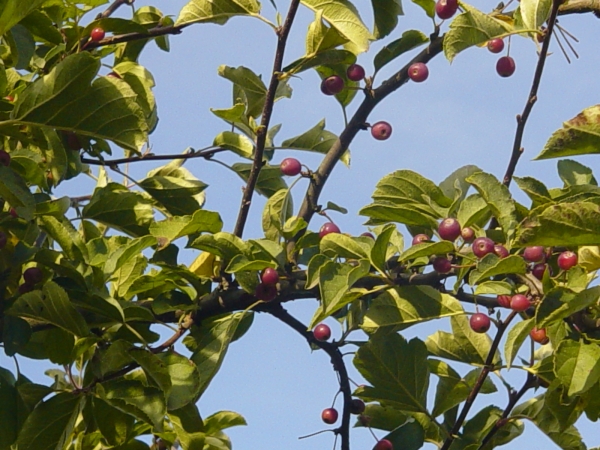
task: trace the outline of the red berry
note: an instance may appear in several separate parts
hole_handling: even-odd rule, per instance
[[[79,139],[75,133],[71,132],[65,132],[66,139],[68,148],[73,151],[79,151],[82,147],[80,142]]]
[[[430,240],[431,239],[428,235],[424,234],[419,234],[415,236],[414,236],[412,240],[412,244],[413,246]]]
[[[532,340],[543,345],[548,343],[549,342],[549,338],[547,336],[546,330],[544,329],[533,328],[530,332],[530,336]]]
[[[333,424],[337,421],[338,417],[338,413],[336,409],[334,408],[327,408],[322,411],[322,415],[321,416],[323,421],[327,424]]]
[[[365,403],[360,399],[353,399],[350,403],[350,413],[355,415],[362,414],[365,410]]]
[[[545,254],[544,247],[540,246],[533,246],[531,247],[526,247],[523,253],[523,257],[526,261],[531,262],[539,262],[545,260]]]
[[[4,150],[0,150],[0,164],[4,165],[5,166],[9,166],[11,159],[10,155]]]
[[[509,295],[499,295],[498,294],[497,299],[499,306],[503,307],[504,308],[510,308],[511,296]]]
[[[324,94],[329,95],[334,95],[340,92],[344,89],[344,81],[340,76],[336,75],[331,76],[326,78],[322,81],[321,86],[321,90]]]
[[[42,281],[43,279],[43,273],[40,268],[36,267],[30,267],[24,271],[23,276],[25,283],[34,285]]]
[[[113,71],[112,71],[107,74],[107,77],[110,77],[120,79],[122,78],[119,74]]]
[[[375,240],[375,236],[371,233],[369,232],[365,232],[360,235],[360,236],[367,237],[371,238],[371,239]]]
[[[494,250],[495,254],[501,258],[505,258],[509,256],[509,252],[508,251],[504,246],[500,244],[496,244],[494,247]]]
[[[4,97],[7,101],[12,102],[14,102],[14,97],[11,95],[7,95],[9,96]]]
[[[449,273],[452,269],[452,266],[451,261],[444,257],[437,257],[433,262],[433,267],[435,271],[441,274]]]
[[[102,28],[98,27],[94,28],[91,32],[90,37],[93,42],[97,42],[101,40],[105,37],[105,32]]]
[[[482,313],[474,313],[470,318],[469,322],[472,330],[478,333],[483,333],[487,332],[490,327],[491,322],[489,317]]]
[[[488,50],[493,53],[501,53],[504,48],[504,43],[502,39],[500,38],[495,38],[488,41],[487,46]]]
[[[566,271],[578,264],[578,255],[571,251],[565,251],[558,256],[557,263],[560,269]]]
[[[438,229],[438,233],[441,239],[451,241],[455,241],[461,234],[461,227],[457,219],[453,218],[446,218],[439,224]]]
[[[428,78],[429,72],[427,65],[421,62],[418,62],[411,65],[408,70],[408,75],[410,79],[416,82],[423,82]]]
[[[295,176],[301,173],[301,163],[297,159],[293,158],[285,158],[280,164],[280,169],[282,173],[287,176]]]
[[[255,293],[255,297],[266,302],[269,302],[275,299],[277,295],[277,289],[274,285],[270,285],[262,283],[259,283],[256,288]]]
[[[318,324],[313,331],[314,337],[319,341],[324,342],[328,340],[331,336],[331,330],[329,326],[325,324]]]
[[[15,208],[11,207],[9,210],[9,215],[10,213],[11,217],[15,218],[15,219],[19,217],[17,211],[16,212]]]
[[[475,238],[475,232],[472,228],[468,227],[466,227],[461,230],[461,236],[464,242],[467,243],[472,243]]]
[[[392,130],[391,126],[388,122],[380,121],[371,126],[371,133],[374,138],[378,140],[387,140],[391,136]]]
[[[508,77],[512,75],[515,71],[516,67],[515,62],[513,58],[509,56],[504,56],[497,61],[496,68],[497,73],[502,77]]]
[[[319,232],[319,237],[322,238],[327,235],[333,233],[340,233],[340,230],[338,226],[331,222],[326,222],[328,223],[323,224]]]
[[[373,450],[393,450],[393,445],[390,441],[386,439],[381,439],[383,440],[379,440],[373,448]]]
[[[486,237],[479,237],[474,240],[472,247],[473,252],[477,258],[482,258],[486,255],[494,252],[494,248],[495,244],[492,240]]]
[[[6,246],[8,239],[7,235],[3,232],[0,231],[0,250],[4,248]]]
[[[552,271],[551,267],[544,263],[535,264],[531,271],[534,277],[535,277],[540,280],[542,280],[545,272],[548,268],[549,272],[550,270],[549,274],[552,275]]]
[[[458,0],[438,0],[435,6],[436,13],[440,19],[449,19],[455,14],[458,9]]]
[[[279,276],[276,270],[272,268],[266,268],[263,272],[261,276],[261,282],[266,285],[275,285],[279,280]]]
[[[515,294],[517,295],[512,296],[510,303],[510,308],[514,310],[515,311],[525,311],[531,307],[531,303],[529,299],[524,295],[520,294]]]
[[[347,76],[349,80],[354,81],[359,81],[365,78],[365,71],[363,67],[361,65],[357,64],[353,64],[347,68]]]
[[[34,285],[27,283],[22,283],[18,288],[19,295],[20,294],[24,294],[33,291],[35,287],[34,286]]]

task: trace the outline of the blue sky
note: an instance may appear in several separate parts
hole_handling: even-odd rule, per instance
[[[451,65],[441,55],[429,63],[430,78],[422,84],[408,83],[378,106],[369,121],[387,120],[394,128],[389,141],[375,141],[367,131],[360,133],[352,144],[351,169],[338,165],[321,197],[321,203],[332,201],[349,209],[348,215],[332,214],[343,232],[358,234],[365,231],[364,220],[356,212],[369,201],[378,179],[397,169],[411,169],[437,182],[462,165],[473,164],[502,178],[509,158],[516,126],[515,117],[525,105],[537,59],[533,42],[513,37],[511,51],[517,66],[515,75],[504,80],[494,72],[497,57],[484,49],[472,48],[459,55]],[[247,336],[232,345],[221,370],[199,403],[203,416],[219,410],[234,410],[244,415],[250,425],[228,430],[236,450],[277,449],[300,450],[333,448],[333,435],[327,432],[302,441],[296,438],[327,428],[320,420],[321,410],[330,406],[337,389],[337,380],[325,353],[312,351],[295,332],[270,316],[258,315]],[[268,80],[276,43],[274,32],[261,21],[236,17],[223,27],[211,24],[190,26],[181,35],[170,37],[171,53],[164,53],[151,43],[140,60],[155,76],[160,122],[151,139],[154,154],[180,153],[187,147],[201,148],[210,145],[215,135],[229,128],[208,109],[231,107],[231,83],[217,75],[218,65],[247,66]],[[556,160],[531,162],[552,132],[583,109],[596,103],[600,63],[598,18],[587,15],[560,18],[560,23],[581,40],[576,49],[581,57],[568,64],[553,41],[539,95],[523,139],[525,151],[515,174],[534,176],[554,188],[562,185],[556,173]],[[321,95],[318,75],[309,71],[289,81],[294,90],[292,99],[277,102],[271,124],[283,123],[277,142],[301,133],[326,117],[328,129],[338,134],[343,128],[343,117],[335,99]],[[206,208],[221,213],[227,231],[233,230],[241,197],[242,180],[218,164],[192,159],[185,166],[208,185]],[[385,42],[398,38],[406,29],[418,29],[429,35],[432,23],[415,4],[404,2],[405,16],[399,17],[399,26]],[[314,14],[301,6],[286,52],[286,63],[304,54],[304,33]],[[524,436],[503,448],[546,450],[556,446],[528,422]],[[244,238],[262,237],[260,217],[265,199],[257,198],[252,206]],[[311,299],[285,305],[299,319],[308,322],[318,304]],[[315,170],[321,157],[309,153],[278,151],[273,160],[274,164],[291,155]],[[448,329],[447,321],[440,320],[409,329],[406,335],[424,337],[438,329]],[[353,449],[370,449],[375,441],[365,429],[352,430]],[[491,403],[504,407],[508,397],[496,377],[499,394],[478,399],[474,411]],[[589,448],[600,444],[595,425],[583,420],[578,426]],[[56,195],[85,195],[80,180],[64,183]],[[186,1],[172,0],[168,2],[153,2],[166,14],[176,15]],[[22,360],[21,367],[26,375],[40,381],[41,364]],[[371,51],[358,57],[370,75],[373,58],[383,44],[374,42]],[[410,54],[385,67],[377,77],[380,82],[408,61]],[[139,178],[156,166],[147,162],[131,166],[130,173]],[[372,23],[369,2],[359,0],[361,15],[369,27]],[[599,172],[598,157],[582,157],[576,159]],[[293,188],[298,207],[306,185],[305,179]],[[525,374],[512,370],[508,378],[518,388]],[[263,1],[263,14],[272,19],[275,11],[269,1]],[[473,5],[485,11],[493,8],[496,3],[477,1]],[[324,220],[316,216],[310,228],[316,231]],[[329,319],[335,337],[341,335],[335,321]],[[513,186],[512,192],[519,201],[529,203]],[[284,16],[289,2],[277,0]],[[360,93],[348,109],[350,114],[360,101]],[[1,355],[0,365],[11,367],[11,362]],[[223,162],[236,163],[236,157],[222,157]],[[360,384],[360,376],[353,370],[352,378]],[[189,252],[186,257],[190,263],[196,254]],[[147,3],[137,0],[136,8]],[[349,367],[352,356],[345,357]]]

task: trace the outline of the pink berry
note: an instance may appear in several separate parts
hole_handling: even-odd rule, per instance
[[[4,150],[0,150],[0,164],[1,164],[8,167],[10,163],[11,159],[10,154],[8,153]]]
[[[373,448],[373,450],[393,450],[393,445],[390,441],[386,439],[381,439],[383,440],[379,440]]]
[[[542,281],[545,271],[549,269],[549,274],[552,275],[552,271],[551,267],[544,263],[535,264],[531,271],[532,275],[536,278]]]
[[[97,42],[105,38],[105,32],[102,28],[98,27],[94,28],[91,32],[90,37],[93,42]]]
[[[324,94],[329,95],[334,95],[340,93],[344,88],[344,81],[340,76],[336,75],[331,76],[326,78],[322,81],[321,86],[321,90]]]
[[[301,163],[297,159],[293,158],[285,158],[280,164],[280,169],[282,173],[287,176],[295,176],[301,173]]]
[[[314,337],[319,341],[324,342],[328,340],[331,336],[331,330],[329,326],[325,324],[318,324],[313,331]]]
[[[337,421],[338,417],[338,413],[336,409],[334,408],[327,408],[322,411],[322,415],[321,416],[323,421],[327,424],[333,424]]]
[[[43,279],[43,272],[37,267],[30,267],[24,271],[23,276],[25,283],[34,285],[42,281]]]
[[[364,232],[359,236],[368,237],[372,239],[375,240],[375,236],[372,233],[368,232]]]
[[[441,239],[451,241],[455,241],[461,234],[461,227],[457,219],[453,218],[446,218],[439,224],[438,229],[438,233]]]
[[[523,257],[526,261],[535,263],[543,261],[545,258],[545,254],[544,247],[540,246],[533,246],[531,247],[526,247],[523,253]]]
[[[548,343],[549,339],[547,335],[546,329],[541,329],[533,328],[530,332],[530,336],[532,340],[543,345]]]
[[[361,65],[357,64],[353,64],[347,68],[347,78],[352,81],[359,81],[365,78],[365,71],[364,69]]]
[[[275,285],[271,285],[262,283],[259,283],[256,288],[255,293],[255,297],[260,300],[267,302],[269,302],[275,299],[277,295],[277,289]]]
[[[520,312],[525,311],[531,307],[531,303],[529,299],[524,295],[520,294],[515,294],[517,295],[512,296],[510,303],[510,308],[516,311]]]
[[[261,282],[266,285],[276,285],[279,280],[279,276],[276,270],[272,268],[266,268],[263,272],[261,276]]]
[[[452,269],[452,266],[451,261],[444,257],[437,257],[433,262],[433,267],[435,271],[441,274],[449,273]]]
[[[340,233],[340,230],[338,226],[331,222],[326,222],[328,223],[323,224],[319,232],[319,237],[322,238],[329,234],[334,233]]]
[[[482,258],[486,255],[494,252],[494,248],[495,244],[492,240],[486,237],[479,237],[474,240],[472,247],[473,252],[477,258]]]
[[[391,136],[392,130],[391,126],[388,122],[380,121],[371,126],[371,133],[373,137],[377,140],[387,140]]]
[[[428,78],[429,72],[427,65],[421,62],[418,62],[411,65],[408,70],[408,75],[410,79],[416,82],[423,82]]]
[[[501,53],[504,48],[504,41],[500,38],[495,38],[488,41],[487,46],[488,50],[493,53]]]
[[[509,256],[509,252],[508,251],[504,246],[500,244],[496,244],[494,247],[494,250],[495,254],[501,258],[505,258]]]
[[[455,14],[458,9],[458,0],[438,0],[435,6],[435,11],[439,18],[444,20],[451,18]]]
[[[472,330],[478,333],[483,333],[487,332],[490,327],[491,322],[489,317],[482,313],[474,313],[470,318],[469,322]]]
[[[497,298],[498,305],[504,308],[510,308],[511,296],[509,295],[498,295]]]
[[[571,251],[566,251],[561,253],[558,257],[557,262],[558,265],[561,270],[568,270],[578,264],[578,255]]]
[[[461,236],[464,242],[467,243],[472,243],[475,238],[475,232],[472,228],[468,227],[466,227],[461,230]]]
[[[412,240],[412,244],[413,246],[430,240],[431,239],[428,235],[424,234],[419,234],[415,236],[414,236]]]
[[[511,76],[515,72],[516,68],[515,62],[513,58],[509,56],[504,56],[497,61],[496,68],[497,73],[502,77],[507,77]]]

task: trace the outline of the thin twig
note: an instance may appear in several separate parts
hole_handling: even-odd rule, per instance
[[[115,0],[104,12],[100,13],[96,16],[96,20],[97,20],[109,17],[121,6],[125,4],[131,5],[133,4],[135,0]]]
[[[82,157],[80,162],[91,165],[108,166],[115,165],[138,162],[162,160],[169,160],[186,159],[199,158],[210,159],[215,154],[226,151],[228,150],[226,149],[218,147],[200,151],[194,151],[182,154],[176,154],[158,155],[150,153],[145,155],[126,158],[114,159],[109,160],[103,159],[94,159]]]
[[[87,50],[104,46],[127,42],[152,38],[165,35],[174,35],[181,34],[184,28],[192,24],[181,24],[183,25],[163,26],[159,26],[149,29],[145,32],[135,32],[112,36],[103,39],[99,41],[87,41],[85,48]]]
[[[278,29],[278,40],[272,74],[261,117],[261,123],[257,131],[256,144],[255,152],[252,166],[243,195],[235,228],[234,233],[237,237],[242,237],[243,233],[257,181],[263,164],[263,157],[270,120],[274,104],[276,91],[280,81],[279,78],[283,64],[283,59],[287,41],[300,1],[301,0],[292,0],[284,23],[282,27]]]

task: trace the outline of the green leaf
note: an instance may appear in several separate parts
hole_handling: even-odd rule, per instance
[[[478,194],[472,194],[464,199],[459,205],[459,208],[457,214],[457,219],[462,227],[468,227],[474,225],[484,226],[488,222],[491,216],[491,211],[486,201]]]
[[[477,268],[469,273],[469,285],[476,285],[481,281],[498,275],[515,274],[525,274],[527,271],[527,265],[524,259],[518,255],[511,255],[505,258],[501,258],[492,253],[482,258],[477,264]]]
[[[522,0],[519,5],[521,18],[523,22],[524,27],[530,30],[536,30],[547,21],[550,15],[552,4],[552,0]]]
[[[417,30],[408,30],[403,32],[402,36],[388,44],[379,51],[374,58],[374,66],[376,72],[399,56],[428,42],[430,40],[423,33]],[[376,2],[378,0],[372,0]]]
[[[515,229],[517,225],[515,203],[510,194],[507,187],[501,183],[492,175],[481,172],[474,174],[467,178],[467,181],[474,186],[485,201],[501,226],[508,241],[512,238]]]
[[[0,36],[3,36],[12,27],[18,23],[32,12],[40,7],[40,5],[46,0],[31,0],[23,3],[21,0],[2,0],[0,3]]]
[[[56,395],[48,400],[41,403],[30,413],[20,432],[16,444],[20,450],[55,450],[62,449],[69,444],[76,421],[85,402],[85,396],[78,395],[68,392],[64,392]]]
[[[213,142],[213,146],[220,147],[230,150],[239,155],[251,159],[254,151],[254,144],[248,137],[240,134],[228,131],[224,131],[216,136]]]
[[[454,446],[458,449],[464,449],[477,448],[488,433],[495,427],[504,414],[500,408],[490,405],[485,407],[465,423],[462,434],[455,442]],[[490,449],[507,443],[519,436],[523,431],[524,427],[521,421],[511,421],[499,429],[495,434],[492,440],[484,447]]]
[[[450,29],[446,34],[444,38],[444,52],[446,57],[450,62],[460,52],[472,46],[483,44],[493,38],[503,35],[511,30],[510,26],[506,23],[480,11],[465,3],[461,2],[461,6],[465,11],[454,18],[450,25]]]
[[[423,342],[416,338],[408,342],[401,335],[393,333],[388,334],[378,333],[370,337],[369,341],[360,347],[356,353],[353,362],[355,366],[361,374],[372,386],[359,387],[356,392],[358,396],[369,401],[373,400],[381,402],[385,406],[392,406],[404,411],[426,412],[427,392],[429,384],[429,369],[427,361],[427,350]]]
[[[167,373],[170,378],[170,389],[167,396],[167,410],[172,411],[182,408],[195,400],[200,390],[200,374],[195,364],[186,357],[173,352],[161,353],[157,355],[158,359],[165,365]]]
[[[185,216],[179,216],[168,218],[162,221],[154,222],[151,224],[149,230],[151,235],[155,236],[159,242],[161,248],[167,247],[172,242],[183,236],[188,236],[203,232],[214,233],[221,231],[223,224],[219,214],[215,212],[203,210],[198,210],[191,215]]]
[[[185,407],[175,410],[169,412],[169,418],[180,441],[184,450],[204,450],[205,436],[204,432],[205,427],[196,405],[192,403],[188,403]]]
[[[337,141],[338,137],[334,134],[324,129],[325,127],[325,119],[323,119],[312,128],[300,135],[285,140],[281,143],[281,147],[285,148],[309,151],[325,154],[329,151],[333,144]],[[346,150],[340,159],[347,167],[350,163],[350,151]]]
[[[590,343],[580,342],[564,339],[558,346],[555,356],[555,364],[554,369],[557,376],[568,389],[568,396],[580,395],[587,391],[596,383],[600,380],[600,366],[597,361],[600,360],[600,347],[595,343]]]
[[[19,216],[32,221],[35,209],[35,199],[24,180],[16,173],[12,170],[4,165],[0,165],[0,178],[2,181],[0,184],[0,197],[7,201],[17,212]]]
[[[190,179],[168,176],[152,176],[140,181],[139,184],[145,191],[167,209],[171,214],[180,215],[185,215],[192,214],[202,206],[204,200],[203,197],[199,198],[199,194],[205,190],[207,185],[201,181],[196,179]]]
[[[411,246],[404,252],[400,255],[400,261],[406,261],[422,257],[425,257],[433,255],[443,255],[455,251],[454,243],[446,240],[438,242],[426,242]]]
[[[92,398],[92,409],[94,420],[100,431],[109,444],[114,446],[123,444],[127,441],[129,436],[133,429],[135,418],[131,415],[125,413],[116,408],[99,398]]]
[[[531,177],[514,177],[515,182],[516,182],[520,189],[524,191],[529,197],[535,205],[545,204],[553,202],[551,195],[547,188],[543,183],[536,179]]]
[[[175,23],[176,26],[194,23],[215,23],[221,25],[225,24],[231,17],[238,15],[257,15],[260,11],[260,3],[256,0],[191,0],[182,9]]]
[[[596,105],[585,109],[575,117],[564,123],[562,128],[554,132],[539,155],[533,158],[537,160],[554,158],[564,156],[569,156],[600,153],[600,105]]]
[[[222,65],[218,68],[218,74],[234,83],[235,87],[239,88],[240,92],[244,97],[244,102],[246,105],[246,116],[256,118],[261,115],[266,98],[267,89],[262,79],[251,70],[242,66],[235,68]]]
[[[597,186],[598,184],[590,168],[574,160],[565,159],[563,160],[559,160],[557,164],[558,168],[558,173],[565,186],[584,185],[592,185]]]
[[[126,61],[113,66],[113,72],[117,73],[125,83],[127,83],[137,95],[136,101],[143,111],[150,131],[154,130],[158,122],[157,109],[155,99],[152,90],[155,85],[154,79],[150,72],[142,66],[130,61]],[[107,20],[113,21],[117,20],[126,22],[125,27],[127,29],[134,28],[130,26],[136,22],[122,19],[111,18]],[[146,30],[143,26],[137,25],[141,29],[136,32],[145,32]],[[123,34],[127,32],[131,32],[134,30],[117,32],[119,34]],[[106,31],[109,29],[102,25],[98,25]],[[87,27],[94,27],[93,23]]]
[[[378,224],[382,223],[395,222],[411,226],[419,226],[432,228],[438,226],[438,220],[441,216],[429,207],[410,201],[399,204],[392,201],[382,201],[380,200],[362,208],[359,212],[360,215],[366,216],[371,219],[367,224]]]
[[[368,259],[369,255],[374,243],[373,239],[369,237],[352,237],[339,233],[331,233],[322,238],[320,242],[320,251],[325,254],[334,255],[340,258],[351,259]]]
[[[398,21],[398,16],[403,14],[402,5],[400,0],[371,0],[373,10],[374,20],[373,34],[375,39],[381,39],[387,36],[396,28]]]
[[[69,259],[76,261],[88,260],[88,253],[87,248],[83,241],[81,236],[74,227],[71,222],[67,220],[64,216],[59,219],[49,215],[44,215],[39,217],[39,222],[43,230],[47,232],[50,237],[59,245]]]
[[[374,299],[365,316],[361,328],[369,333],[374,333],[382,328],[387,332],[398,331],[414,324],[430,320],[464,313],[461,303],[450,295],[441,293],[429,286],[402,286],[387,290]]]
[[[124,186],[116,183],[109,183],[108,186],[97,188],[94,192],[90,201],[82,210],[82,217],[94,220],[128,234],[135,236],[144,235],[148,233],[148,228],[154,217],[152,207],[147,199],[140,194],[129,190]]]
[[[321,52],[335,48],[348,42],[348,40],[338,32],[336,28],[331,28],[323,23],[323,14],[322,10],[317,10],[315,13],[315,20],[309,25],[306,37],[306,55],[315,55]]]
[[[425,441],[425,431],[422,425],[417,420],[408,421],[385,436],[383,437],[391,442],[394,448],[400,448],[403,450],[417,450],[421,449]]]
[[[245,426],[247,423],[243,416],[235,412],[229,411],[220,411],[211,415],[204,420],[205,429],[207,434],[216,434],[220,431],[236,426]]]
[[[304,56],[291,63],[282,69],[282,73],[290,73],[297,74],[314,67],[340,65],[348,66],[356,62],[356,56],[350,51],[339,49],[328,49],[313,55]]]
[[[143,111],[136,101],[136,94],[126,83],[111,77],[96,77],[100,66],[100,61],[88,52],[81,52],[67,57],[52,69],[50,73],[29,85],[19,96],[11,115],[11,120],[0,123],[0,127],[4,124],[50,126],[58,129],[71,131],[97,139],[107,139],[128,150],[139,151],[147,140],[148,127]]]
[[[475,290],[475,295],[484,295],[488,294],[497,295],[511,295],[513,292],[513,286],[507,282],[501,281],[486,281],[478,284]]]
[[[546,208],[537,210],[519,224],[514,244],[521,247],[538,245],[547,246],[561,246],[600,245],[600,235],[598,231],[598,223],[600,223],[600,206],[590,202],[579,202],[575,203],[563,203],[549,206]]]
[[[217,232],[219,233],[202,235],[189,244],[188,247],[199,249],[216,255],[228,261],[238,254],[243,254],[247,248],[247,244],[235,235],[225,232]]]
[[[272,166],[265,164],[261,169],[256,186],[256,191],[260,194],[266,197],[270,197],[280,190],[288,188],[286,182],[283,180],[281,171],[279,166]],[[232,168],[243,180],[247,181],[253,164],[241,163],[233,164]]]
[[[71,302],[66,292],[54,282],[50,281],[45,284],[42,291],[37,290],[32,292],[27,293],[19,297],[7,312],[7,314],[34,319],[46,323],[52,324],[68,332],[80,337],[89,335],[89,330],[84,319]]]
[[[372,428],[390,431],[395,429],[408,421],[410,416],[409,416],[395,408],[387,407],[387,408],[375,403],[368,403],[365,408],[364,415],[370,418],[368,426]],[[366,427],[365,422],[358,418],[354,427]]]
[[[419,6],[426,12],[427,16],[433,19],[435,15],[435,6],[436,2],[433,0],[411,0],[413,3]]]
[[[595,304],[600,297],[600,286],[596,286],[582,291],[578,293],[572,291],[564,287],[559,286],[546,293],[536,311],[536,323],[539,328],[543,328],[556,322],[565,319],[575,313]]]
[[[390,224],[383,227],[380,231],[370,252],[369,258],[372,265],[382,274],[386,274],[386,267],[388,256],[388,252],[390,249],[390,242],[394,234],[399,234],[396,229],[396,225]]]
[[[325,20],[352,44],[350,50],[357,54],[367,51],[369,47],[369,41],[374,38],[362,21],[354,5],[347,0],[301,0],[301,3],[316,12],[322,12],[322,17]]]
[[[492,341],[488,335],[474,332],[469,325],[469,321],[466,315],[457,315],[450,318],[452,329],[452,333],[448,333],[443,331],[439,331],[428,337],[425,343],[429,352],[436,356],[474,365],[484,365],[490,350]],[[492,361],[492,364],[496,365],[500,363],[500,354],[496,352]]]
[[[528,319],[517,323],[509,330],[504,349],[507,368],[510,369],[515,357],[516,357],[521,346],[525,340],[529,335],[530,331],[534,328],[534,319]]]
[[[12,373],[1,367],[0,372],[0,449],[8,450],[17,438],[20,429],[27,416],[28,411],[23,401],[20,397]]]
[[[281,189],[271,196],[267,201],[264,208],[262,216],[262,227],[266,238],[276,242],[279,240],[283,226],[293,212],[293,200],[288,189]]]

